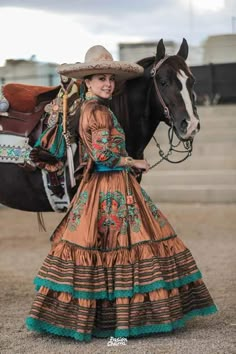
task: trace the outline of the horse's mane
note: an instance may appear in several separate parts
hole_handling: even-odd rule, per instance
[[[119,83],[116,87],[115,93],[111,104],[111,108],[115,113],[120,123],[125,130],[126,132],[130,127],[129,112],[127,98],[127,81],[126,81]],[[151,65],[154,61],[155,57],[147,57],[138,61],[137,64],[141,65],[142,67],[146,68]]]
[[[186,74],[187,75],[192,75],[190,69],[187,65],[184,59],[181,57],[177,55],[172,55],[174,56],[170,56],[167,60],[167,62],[176,72],[180,72],[178,71],[183,70]]]
[[[115,92],[110,104],[110,107],[115,114],[118,120],[125,131],[129,130],[129,116],[127,98],[127,92],[126,85],[127,87],[126,80],[122,82],[117,84],[116,87]]]
[[[141,65],[143,68],[147,68],[148,67],[152,64],[154,63],[155,57],[153,56],[151,57],[147,57],[142,59],[138,61],[137,60],[137,64]]]

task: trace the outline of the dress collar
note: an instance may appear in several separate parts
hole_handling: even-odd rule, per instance
[[[84,100],[87,101],[93,100],[97,101],[102,104],[109,107],[111,99],[112,98],[106,99],[102,98],[98,96],[94,96],[96,95],[89,97],[84,98],[86,99]]]

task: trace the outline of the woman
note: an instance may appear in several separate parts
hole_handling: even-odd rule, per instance
[[[129,79],[142,74],[143,70],[139,65],[130,63],[113,61],[111,54],[103,46],[94,46],[88,50],[84,63],[60,66],[59,72],[66,76],[84,80],[87,90],[85,101],[82,105],[79,130],[82,157],[87,167],[77,192],[67,213],[51,237],[52,248],[45,260],[35,280],[38,291],[26,324],[29,329],[43,331],[70,337],[83,341],[90,341],[92,336],[101,337],[127,337],[153,333],[171,331],[184,325],[186,319],[198,315],[206,315],[216,312],[216,308],[190,252],[179,238],[165,217],[137,182],[133,174],[133,168],[148,171],[149,165],[146,160],[134,160],[126,154],[124,132],[108,105],[115,88],[116,81]]]

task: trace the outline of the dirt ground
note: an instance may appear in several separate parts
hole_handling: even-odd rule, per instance
[[[236,224],[236,204],[221,205],[213,204],[209,205],[191,204],[161,204],[160,208],[167,216],[179,235],[191,250],[203,274],[206,283],[219,309],[216,315],[190,320],[185,328],[170,334],[163,334],[128,340],[127,346],[107,347],[107,339],[95,339],[87,344],[77,342],[72,339],[62,338],[30,332],[25,328],[24,321],[29,312],[34,295],[34,288],[32,281],[49,249],[49,236],[63,215],[55,213],[43,213],[48,232],[39,232],[37,222],[36,214],[18,211],[6,208],[0,208],[0,247],[1,251],[0,264],[0,279],[1,283],[0,292],[0,354],[29,354],[91,353],[95,354],[106,353],[131,353],[152,354],[157,353],[170,354],[231,354],[236,353],[236,267],[235,246]]]

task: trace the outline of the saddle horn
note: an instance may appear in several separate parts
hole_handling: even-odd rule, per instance
[[[155,60],[156,64],[158,62],[165,57],[165,47],[163,41],[163,39],[162,39],[158,42],[157,47]]]
[[[180,56],[185,60],[187,59],[188,55],[188,48],[189,50],[187,40],[184,38],[183,37],[182,43],[178,52],[177,55]]]

